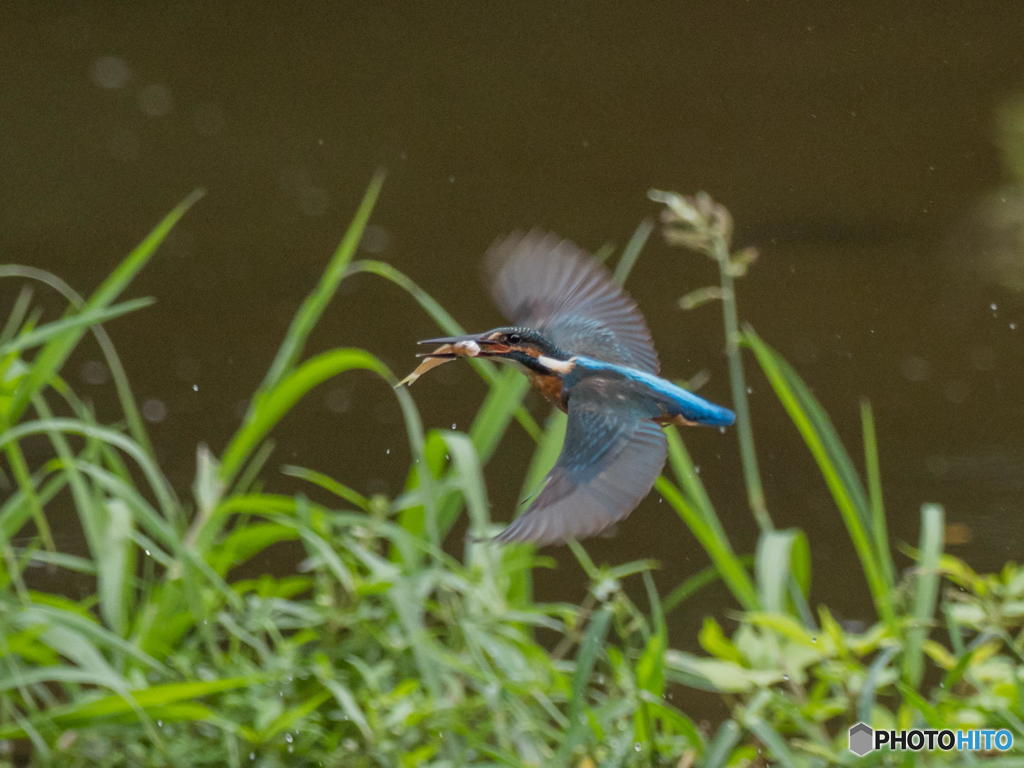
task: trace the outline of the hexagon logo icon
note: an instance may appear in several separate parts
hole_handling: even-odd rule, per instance
[[[849,749],[855,754],[862,757],[873,750],[873,729],[863,722],[859,722],[849,728]]]

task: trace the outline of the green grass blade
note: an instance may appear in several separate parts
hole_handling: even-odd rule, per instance
[[[530,499],[537,495],[541,489],[544,478],[554,465],[563,445],[567,421],[566,414],[554,409],[550,415],[543,431],[542,437],[532,455],[530,463],[518,497],[520,506],[526,503]]]
[[[721,579],[721,572],[716,566],[712,565],[702,569],[688,577],[674,588],[669,593],[662,601],[663,605],[662,610],[667,614],[705,587]],[[755,559],[752,555],[739,556],[740,563],[745,568],[754,565]]]
[[[278,384],[297,363],[302,354],[306,341],[336,292],[357,249],[383,185],[384,173],[379,170],[372,178],[351,222],[317,284],[295,314],[275,357],[255,395],[250,410],[250,416],[258,399]]]
[[[707,749],[702,764],[702,768],[722,768],[727,765],[732,752],[738,743],[742,735],[742,730],[734,720],[728,719],[720,725]]]
[[[94,325],[89,329],[95,337],[111,375],[132,438],[152,456],[153,450],[125,371],[111,339],[102,325]],[[0,277],[14,277],[41,282],[65,298],[69,304],[80,313],[85,304],[85,300],[63,280],[51,273],[37,268],[20,265],[0,265]]]
[[[890,552],[885,512],[875,423],[871,406],[867,400],[862,400],[860,409],[865,458],[865,470],[868,486],[868,496],[870,511],[870,526],[876,550],[880,555],[879,559],[885,573],[886,580],[890,583],[895,583],[892,558],[886,555]]]
[[[452,458],[453,473],[469,512],[470,523],[469,534],[473,537],[481,537],[486,535],[490,521],[486,488],[477,454],[469,437],[462,433],[442,431],[441,436]],[[442,519],[439,523],[439,533],[442,538],[455,521]]]
[[[653,221],[649,219],[644,219],[639,224],[625,247],[613,273],[613,279],[620,285],[624,284],[635,265],[655,226]]]
[[[330,691],[321,690],[300,704],[285,711],[264,728],[256,734],[259,741],[265,743],[298,726],[307,716],[318,708],[331,697]]]
[[[348,486],[324,474],[308,468],[286,465],[281,468],[282,474],[302,480],[318,486],[355,506],[366,513],[370,510],[370,502],[367,497]]]
[[[638,691],[637,711],[634,720],[634,741],[646,749],[648,758],[652,757],[653,742],[655,737],[653,721],[655,711],[648,701],[658,701],[663,697],[665,690],[665,655],[668,645],[668,631],[660,600],[649,570],[642,573],[650,607],[652,631],[642,652],[636,663],[635,672]]]
[[[91,424],[76,419],[60,418],[48,418],[24,423],[0,433],[0,447],[31,435],[51,432],[73,434],[102,441],[120,450],[131,457],[142,471],[166,516],[170,517],[178,505],[171,487],[159,468],[143,450],[132,440],[122,433],[112,429]]]
[[[352,370],[372,371],[389,383],[394,383],[394,378],[389,369],[370,353],[356,348],[341,348],[326,352],[309,359],[298,368],[275,382],[273,387],[262,392],[254,399],[248,416],[230,441],[221,458],[220,474],[225,486],[229,486],[244,464],[271,430],[304,395],[316,386],[341,373]]]
[[[767,722],[759,716],[745,718],[744,724],[767,748],[767,756],[774,759],[771,764],[781,766],[785,768],[799,768],[807,764],[802,761],[798,761],[782,736]]]
[[[880,678],[890,662],[899,650],[898,646],[889,646],[881,651],[871,663],[857,699],[857,720],[869,724],[872,720],[871,715],[877,699],[877,692]]]
[[[53,708],[46,712],[46,720],[59,727],[66,728],[91,724],[98,720],[116,717],[189,701],[211,695],[252,685],[260,681],[262,677],[254,676],[236,677],[205,681],[195,681],[164,684],[142,689],[129,691],[126,695],[109,695],[84,700]],[[0,732],[0,738],[9,737],[4,730]]]
[[[0,331],[0,343],[6,343],[14,338],[16,334],[26,321],[31,305],[33,294],[32,286],[22,286]],[[0,266],[0,277],[7,276],[3,274]]]
[[[940,578],[939,561],[942,551],[944,524],[944,509],[937,504],[926,504],[921,511],[921,528],[918,563],[915,568],[912,605],[912,625],[907,631],[904,645],[903,666],[904,679],[910,687],[917,688],[923,675],[923,644],[934,621]]]
[[[787,596],[791,579],[795,580],[804,595],[808,594],[810,577],[810,550],[805,534],[797,529],[763,531],[758,542],[755,569],[762,610],[778,613],[789,613]]]
[[[165,217],[101,284],[85,303],[82,312],[89,312],[107,307],[119,295],[146,264],[176,224],[188,210],[203,195],[200,190],[189,195]],[[85,327],[74,327],[50,339],[35,357],[29,372],[19,383],[8,409],[7,424],[16,423],[36,393],[53,378],[86,331]]]
[[[587,724],[584,714],[587,698],[587,691],[592,673],[600,652],[612,618],[612,609],[608,606],[603,606],[591,618],[587,630],[580,644],[573,673],[569,711],[569,729],[555,759],[556,765],[568,765],[574,750],[585,738]]]
[[[868,529],[870,522],[866,496],[850,460],[827,416],[806,385],[779,355],[761,340],[751,328],[746,329],[745,338],[779,399],[808,447],[839,510],[860,560],[877,612],[895,633],[894,584],[885,576],[889,571],[881,562],[882,558],[890,557],[889,553],[878,553]]]
[[[756,610],[759,605],[757,592],[741,559],[736,555],[728,541],[710,525],[691,502],[681,493],[677,487],[664,477],[659,477],[655,484],[655,488],[673,508],[698,540],[709,556],[738,603],[746,610]]]
[[[155,300],[147,297],[122,302],[114,305],[76,313],[17,336],[0,346],[0,357],[23,351],[47,342],[54,337],[70,331],[76,331],[105,322],[153,304]]]

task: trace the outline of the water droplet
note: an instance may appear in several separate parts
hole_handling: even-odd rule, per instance
[[[387,250],[390,246],[392,239],[391,233],[383,227],[371,224],[366,227],[360,242],[359,246],[361,250],[371,254],[380,254]]]
[[[312,217],[322,216],[328,210],[331,200],[328,192],[321,187],[310,185],[299,190],[296,196],[296,201],[299,209],[306,215]]]
[[[151,556],[151,554],[150,550],[146,549],[144,549],[144,552],[146,556]]]
[[[989,309],[993,312],[995,312],[999,309],[997,303],[994,302],[989,305]]]
[[[91,78],[96,86],[110,90],[115,90],[124,87],[132,77],[131,69],[123,59],[113,56],[101,56],[93,62],[91,70]]]
[[[158,423],[162,421],[166,418],[168,411],[166,404],[162,400],[155,398],[149,398],[143,402],[141,409],[143,417],[149,422]]]
[[[699,475],[701,473],[701,469],[700,465],[694,465],[694,472]]]
[[[642,750],[642,745],[639,743],[634,743],[634,751],[639,752]]]
[[[919,356],[910,356],[902,361],[901,366],[903,376],[908,380],[916,382],[927,381],[931,375],[931,365],[929,361]]]
[[[816,636],[812,636],[811,641],[813,643],[817,643],[817,638]]]
[[[724,427],[719,427],[718,430],[720,433],[721,434],[725,434],[726,432],[726,428]]]
[[[451,430],[456,430],[457,428],[457,423],[454,423],[454,421],[451,425]]]
[[[328,391],[325,397],[325,402],[327,409],[334,413],[343,413],[348,411],[351,406],[351,399],[349,391],[340,387],[335,387]]]
[[[173,110],[174,102],[170,90],[165,86],[158,84],[150,84],[141,89],[138,95],[138,101],[141,111],[149,117],[159,117],[167,115]]]
[[[390,455],[391,451],[390,447],[385,450],[385,454],[388,455]]]
[[[1012,330],[1017,330],[1018,326],[1019,325],[1015,322],[1010,322],[1009,325],[1009,329]]]
[[[286,742],[291,743],[292,743],[294,739],[293,735],[289,732],[285,732],[285,738]]]
[[[748,394],[753,394],[754,390],[754,388],[750,386],[748,386],[746,390]]]
[[[784,681],[788,681],[790,680],[790,676],[787,674],[783,674],[782,676],[782,680]]]
[[[192,389],[194,392],[198,392],[199,390],[199,386],[198,384],[194,384],[192,385]]]
[[[156,722],[156,724],[158,728],[162,728],[163,726],[163,721],[158,719]]]
[[[249,759],[250,761],[254,761],[255,759],[255,752],[253,751],[252,750],[249,754]]]
[[[109,373],[107,367],[103,362],[96,360],[89,360],[84,363],[80,370],[80,377],[86,383],[92,385],[101,385],[107,382],[109,378]]]

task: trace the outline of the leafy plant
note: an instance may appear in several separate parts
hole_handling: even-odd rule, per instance
[[[524,377],[472,360],[489,391],[467,432],[425,429],[413,401],[384,364],[368,350],[339,347],[306,356],[307,340],[344,278],[357,272],[375,275],[413,300],[448,335],[463,331],[445,309],[392,265],[354,257],[383,182],[375,177],[318,283],[298,310],[238,430],[219,454],[199,445],[192,488],[176,488],[158,464],[123,367],[103,324],[147,305],[148,299],[118,300],[196,196],[174,209],[88,298],[81,298],[58,278],[30,267],[0,266],[0,277],[40,283],[66,297],[67,313],[47,321],[24,290],[0,331],[0,450],[4,452],[6,493],[0,516],[0,758],[33,765],[197,765],[452,766],[485,765],[834,765],[854,762],[845,748],[845,728],[859,718],[878,726],[1000,724],[1020,732],[1022,578],[1015,565],[985,577],[942,552],[942,509],[925,506],[913,567],[898,579],[886,528],[871,408],[862,405],[865,477],[861,477],[823,410],[795,371],[739,317],[735,283],[753,259],[750,251],[732,252],[729,213],[708,198],[661,193],[670,241],[699,249],[719,262],[721,285],[684,297],[684,306],[721,298],[748,500],[762,533],[755,554],[736,552],[679,434],[669,430],[669,470],[656,487],[708,554],[709,565],[662,598],[649,575],[654,563],[595,564],[581,545],[571,547],[590,587],[580,605],[538,603],[531,592],[534,572],[549,562],[529,547],[452,542],[448,534],[464,511],[476,536],[493,531],[482,470],[509,429],[522,429],[538,443],[523,493],[533,490],[557,453],[565,420],[557,413],[542,427],[523,407]],[[742,355],[756,362],[815,459],[860,561],[880,621],[845,628],[825,606],[811,606],[812,545],[801,531],[774,528],[759,476]],[[280,472],[306,482],[304,495],[274,494],[270,436],[276,424],[314,388],[334,376],[373,375],[401,413],[412,458],[402,491],[393,498],[368,495],[314,469],[289,465]],[[115,423],[104,422],[61,376],[62,365],[89,334],[96,340],[111,372],[122,414]],[[720,578],[736,602],[705,620],[697,635],[704,654],[675,651],[666,616],[680,603]],[[240,576],[238,567],[284,541],[302,552],[291,575]],[[730,714],[714,727],[696,722],[678,705],[687,687],[715,692]],[[72,513],[86,551],[59,549],[50,530],[56,512]],[[643,223],[613,268],[624,281],[654,228]],[[41,567],[75,585],[82,598],[40,590],[34,576]],[[642,579],[647,605],[636,605],[622,585]],[[858,764],[909,764],[899,755],[880,753]]]

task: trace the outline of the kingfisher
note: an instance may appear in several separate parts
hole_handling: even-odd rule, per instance
[[[492,539],[499,542],[532,542],[542,546],[595,536],[629,515],[648,494],[664,465],[668,446],[662,427],[704,425],[724,427],[734,424],[735,414],[659,376],[660,363],[645,321],[636,304],[599,261],[570,241],[540,230],[513,233],[494,242],[484,258],[487,281],[498,309],[512,325],[463,336],[427,339],[418,343],[444,345],[425,355],[423,370],[455,357],[472,356],[515,364],[527,375],[533,390],[568,415],[566,434],[559,457],[528,509]]]

